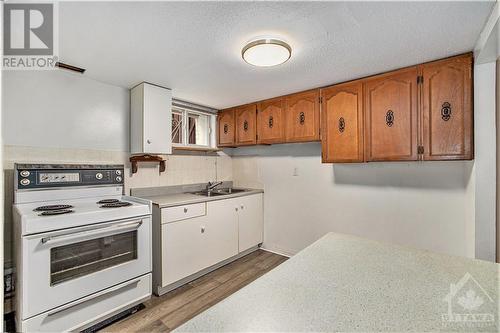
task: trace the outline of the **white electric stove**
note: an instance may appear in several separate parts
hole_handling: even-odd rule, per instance
[[[17,286],[16,319],[18,331],[70,331],[87,329],[98,323],[122,314],[124,310],[135,307],[151,296],[151,201],[124,195],[123,165],[47,165],[15,164],[14,224],[16,251]]]

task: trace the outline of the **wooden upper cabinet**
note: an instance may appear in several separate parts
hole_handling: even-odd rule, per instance
[[[248,104],[235,108],[236,124],[236,145],[254,145],[257,143],[256,138],[256,104]]]
[[[286,124],[285,129],[285,134],[286,142],[297,142],[318,141],[320,138],[320,128],[319,89],[293,94],[285,97],[285,120]]]
[[[422,117],[423,131],[424,160],[440,160],[473,159],[473,141],[472,130],[473,124],[472,101],[472,55],[466,55],[421,65],[423,79],[422,90],[423,101],[422,105],[423,109]]]
[[[322,162],[363,162],[364,158],[363,149],[363,100],[362,96],[363,86],[361,81],[343,84],[321,89],[322,105],[321,119],[322,125]]]
[[[366,128],[365,132],[366,138],[366,160],[371,161],[412,160],[418,160],[417,143],[417,100],[418,96],[417,81],[417,67],[412,67],[382,75],[376,76],[366,81],[365,86]]]
[[[235,142],[235,109],[226,109],[218,113],[218,121],[217,119],[218,127],[218,146],[234,146]]]
[[[284,117],[285,107],[284,98],[275,98],[273,99],[263,101],[258,104],[257,117],[257,143],[261,144],[278,143],[284,142],[285,138],[285,126]]]

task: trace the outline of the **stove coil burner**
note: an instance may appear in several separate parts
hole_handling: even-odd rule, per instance
[[[133,204],[129,202],[117,201],[119,202],[107,203],[100,206],[102,208],[113,208],[124,207],[132,205]]]
[[[98,200],[97,204],[108,204],[120,202],[120,200],[116,199],[104,199],[99,201]]]
[[[59,205],[51,205],[41,206],[34,209],[34,211],[44,211],[42,212],[49,211],[67,210],[69,209],[74,207],[71,205],[57,204]],[[46,213],[45,215],[47,215]]]
[[[43,212],[38,215],[40,216],[45,216],[60,215],[74,212],[73,210],[67,209],[60,209],[58,210],[53,210],[43,211]]]

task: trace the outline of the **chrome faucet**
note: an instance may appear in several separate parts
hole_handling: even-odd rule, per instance
[[[220,185],[224,183],[221,181],[219,182],[208,182],[206,186],[206,191],[210,192],[211,191],[213,190]]]

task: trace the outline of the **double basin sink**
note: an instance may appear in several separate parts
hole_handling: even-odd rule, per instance
[[[219,189],[209,190],[211,191],[206,190],[195,192],[192,194],[209,197],[227,195],[249,191],[245,189],[225,188],[221,188],[223,189]]]

